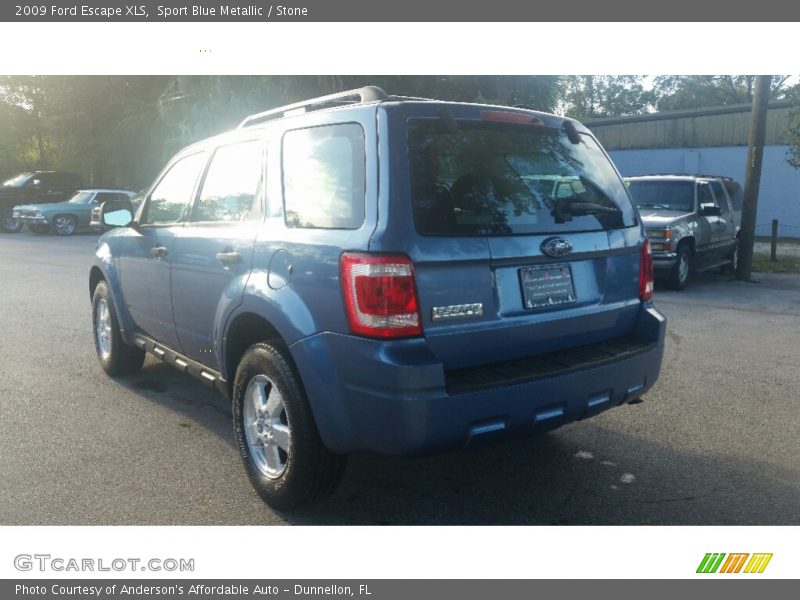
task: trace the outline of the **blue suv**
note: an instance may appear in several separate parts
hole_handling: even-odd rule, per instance
[[[657,381],[662,358],[666,319],[652,305],[653,275],[649,243],[620,176],[590,131],[573,120],[523,109],[394,96],[370,86],[253,115],[233,131],[183,149],[167,164],[134,214],[128,202],[107,202],[100,212],[104,224],[113,228],[100,238],[89,281],[97,356],[107,374],[117,375],[140,370],[147,351],[231,398],[236,441],[249,478],[262,498],[276,508],[290,508],[328,494],[341,478],[347,453],[366,451],[398,455],[418,455],[457,449],[480,440],[547,430],[637,399]]]

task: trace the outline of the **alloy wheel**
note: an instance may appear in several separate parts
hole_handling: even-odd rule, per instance
[[[280,477],[286,469],[289,456],[291,433],[282,396],[274,382],[264,375],[256,375],[250,381],[245,391],[243,416],[245,435],[253,459],[260,472],[272,479]]]

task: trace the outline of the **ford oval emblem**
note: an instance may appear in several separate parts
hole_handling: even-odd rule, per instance
[[[570,253],[573,248],[572,243],[566,239],[562,238],[549,238],[542,243],[541,248],[543,252],[549,256],[556,258],[562,257]]]

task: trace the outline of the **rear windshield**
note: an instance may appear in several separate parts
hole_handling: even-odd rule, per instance
[[[539,126],[459,121],[456,131],[448,131],[440,119],[414,119],[409,122],[409,155],[415,224],[418,232],[425,235],[500,235],[607,230],[635,225],[635,217],[624,186],[606,156],[591,136],[580,134],[580,143],[572,144],[562,130]]]
[[[687,180],[665,180],[661,181],[631,180],[627,184],[634,203],[637,207],[686,212],[693,212],[694,200],[694,182]]]

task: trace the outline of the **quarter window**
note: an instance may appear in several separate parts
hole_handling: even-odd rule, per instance
[[[261,191],[263,187],[262,143],[257,140],[219,147],[212,159],[204,181],[194,217],[194,221],[237,222],[259,220],[261,212]]]
[[[174,163],[150,195],[141,223],[159,225],[179,223],[185,220],[190,206],[198,175],[205,159],[205,153],[199,153],[188,156]]]
[[[363,129],[358,124],[341,124],[286,132],[283,141],[283,176],[285,220],[288,227],[296,228],[358,229],[364,221],[365,207],[365,141]]]

